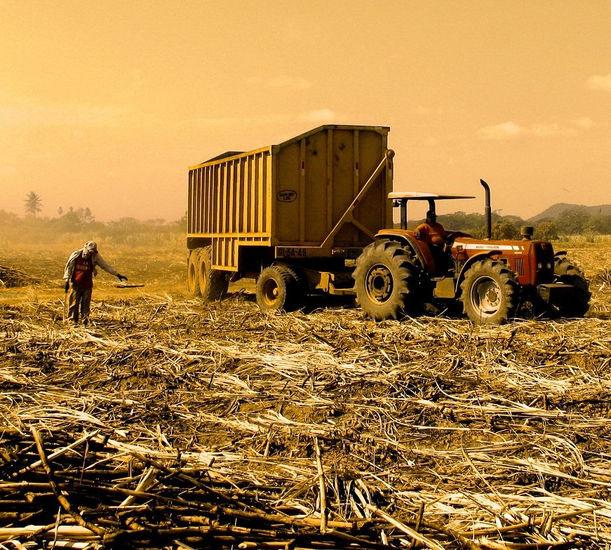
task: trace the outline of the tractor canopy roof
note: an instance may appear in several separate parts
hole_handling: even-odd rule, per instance
[[[471,199],[475,198],[474,196],[456,195],[442,194],[418,192],[408,192],[396,191],[388,194],[388,198],[394,200],[426,200],[430,201],[452,199]]]

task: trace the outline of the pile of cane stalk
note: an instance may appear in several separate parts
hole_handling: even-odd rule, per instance
[[[611,332],[605,316],[563,321],[519,321],[497,328],[475,327],[462,318],[429,317],[373,323],[357,309],[337,308],[274,316],[261,315],[249,296],[237,293],[224,301],[206,306],[191,300],[174,300],[168,295],[94,303],[92,327],[73,327],[63,323],[61,302],[0,306],[0,543],[7,548],[65,547],[96,548],[330,548],[405,547],[490,549],[601,548],[611,544],[611,372]],[[603,309],[608,297],[596,295]]]

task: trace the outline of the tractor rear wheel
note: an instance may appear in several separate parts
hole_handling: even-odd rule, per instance
[[[228,287],[228,280],[224,273],[218,270],[212,269],[211,254],[211,246],[207,246],[199,249],[198,248],[197,261],[198,286],[201,298],[205,302],[222,299],[226,294]]]
[[[266,268],[262,271],[257,279],[256,286],[256,301],[260,309],[265,312],[292,311],[302,306],[304,295],[304,291],[298,275],[293,269],[286,265],[282,264],[275,264]]]
[[[464,311],[472,322],[479,324],[501,324],[514,315],[517,307],[519,286],[515,274],[502,262],[488,258],[477,262],[468,269],[461,285],[461,295]]]
[[[187,267],[187,290],[189,294],[195,297],[200,296],[200,292],[198,278],[198,249],[194,250],[191,250],[188,258]]]
[[[389,240],[378,240],[366,247],[356,261],[356,267],[353,275],[357,297],[363,310],[371,317],[376,320],[397,319],[407,315],[417,313],[421,302],[419,279],[419,267],[412,259],[406,250],[398,242]]]
[[[554,282],[569,284],[573,286],[574,290],[570,298],[565,299],[559,303],[553,303],[552,306],[561,316],[572,317],[583,317],[588,310],[591,294],[589,290],[589,283],[579,268],[574,265],[571,261],[565,258],[557,258],[555,262],[554,271]]]

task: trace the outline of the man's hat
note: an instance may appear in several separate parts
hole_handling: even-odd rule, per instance
[[[97,251],[97,246],[96,242],[92,241],[85,242],[84,249],[91,253],[96,253]]]

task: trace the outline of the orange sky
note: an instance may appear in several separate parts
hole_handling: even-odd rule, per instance
[[[598,204],[611,202],[611,1],[421,1],[312,0],[236,1],[0,0],[0,209],[22,214],[25,195],[33,190],[43,198],[43,215],[55,216],[59,206],[90,207],[98,220],[125,217],[178,219],[185,211],[186,168],[226,150],[246,150],[279,142],[324,123],[390,125],[389,145],[395,150],[395,189],[477,194],[479,200],[450,206],[449,210],[483,211],[479,178],[485,178],[493,187],[493,210],[529,217],[555,202]]]

